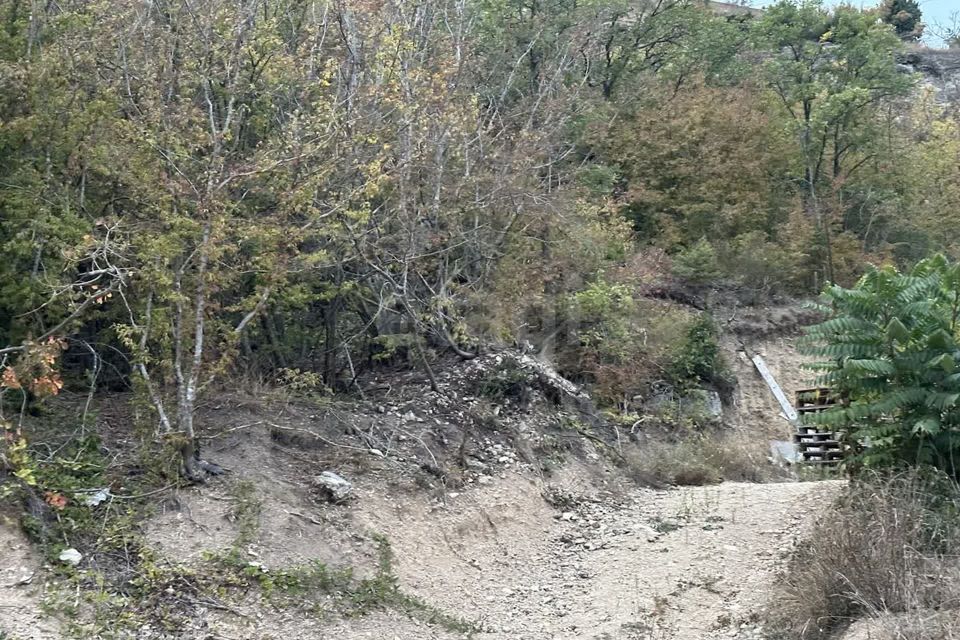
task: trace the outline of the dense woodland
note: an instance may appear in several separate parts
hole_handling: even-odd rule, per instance
[[[678,384],[711,375],[677,355],[675,345],[712,331],[710,320],[662,303],[667,298],[709,307],[713,298],[753,305],[777,296],[809,296],[828,283],[851,284],[871,265],[907,265],[935,252],[955,255],[960,242],[960,118],[897,64],[897,55],[920,35],[918,26],[897,13],[784,1],[759,12],[718,13],[697,0],[177,0],[44,3],[0,0],[0,355],[3,359],[3,416],[11,444],[26,405],[64,385],[131,390],[149,406],[156,434],[182,434],[188,465],[198,398],[229,379],[297,384],[350,394],[363,372],[386,366],[412,366],[432,378],[432,363],[445,354],[468,358],[493,344],[530,344],[611,405],[663,377]]]

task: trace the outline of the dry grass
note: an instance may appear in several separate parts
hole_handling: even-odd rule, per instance
[[[776,479],[780,473],[768,460],[767,440],[754,438],[734,431],[709,430],[695,433],[678,440],[657,440],[651,437],[639,444],[631,451],[625,453],[627,475],[638,484],[655,487],[678,486],[696,486],[728,481],[763,482]]]
[[[955,482],[928,472],[914,471],[891,477],[872,476],[854,482],[836,503],[830,507],[791,561],[767,616],[775,638],[808,640],[832,637],[857,619],[887,620],[878,627],[884,635],[854,629],[849,640],[883,639],[914,640],[956,637],[960,632],[960,564],[956,544],[960,539],[960,489]]]
[[[917,611],[903,614],[875,613],[868,619],[859,621],[846,630],[842,640],[960,640],[960,622],[956,611]]]

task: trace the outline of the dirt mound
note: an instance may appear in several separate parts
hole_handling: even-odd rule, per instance
[[[804,328],[820,320],[818,313],[801,305],[745,309],[732,313],[726,325],[722,343],[737,385],[726,421],[734,427],[759,438],[782,440],[789,439],[792,428],[783,415],[781,407],[757,371],[750,357],[760,355],[790,401],[794,401],[795,392],[813,385],[817,373],[807,367],[813,360],[799,353],[796,345]]]
[[[296,547],[308,555],[312,544],[320,555],[335,547],[348,554],[351,546],[343,534],[345,528],[356,533],[358,542],[374,532],[389,539],[395,555],[395,570],[400,588],[452,616],[475,622],[484,630],[476,638],[537,640],[568,639],[673,638],[679,640],[760,636],[756,624],[759,609],[784,558],[802,534],[816,509],[838,489],[841,483],[729,484],[697,488],[621,492],[613,481],[573,466],[546,482],[506,469],[487,482],[432,498],[420,493],[396,493],[360,478],[359,498],[351,504],[311,509],[302,504],[297,507],[314,521],[304,521],[300,533],[263,519],[256,546],[268,566],[280,559],[267,560],[270,548]],[[287,612],[271,618],[269,630],[256,614],[262,603],[251,602],[240,617],[211,612],[204,628],[227,637],[255,637],[380,638],[460,638],[442,627],[400,618],[388,612],[361,619],[322,624]],[[191,495],[193,506],[223,504],[211,487]],[[362,552],[339,558],[353,563],[367,556]],[[215,519],[226,520],[227,508]]]

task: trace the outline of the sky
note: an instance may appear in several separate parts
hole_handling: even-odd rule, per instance
[[[921,9],[923,13],[923,19],[929,26],[928,31],[936,30],[937,24],[946,25],[952,24],[954,18],[960,15],[960,0],[927,0],[921,3]],[[924,36],[924,42],[931,46],[945,46],[944,41],[932,33]]]
[[[937,23],[944,24],[950,24],[952,15],[960,13],[960,0],[921,0],[920,4],[923,14],[923,20],[928,26],[927,33],[924,38],[924,42],[930,46],[939,47],[944,45],[943,41],[930,32],[936,30]],[[850,0],[853,5],[861,5],[865,8],[878,5],[880,0]],[[756,0],[752,3],[756,6],[763,6],[772,4],[775,0]],[[831,5],[840,3],[828,0]]]

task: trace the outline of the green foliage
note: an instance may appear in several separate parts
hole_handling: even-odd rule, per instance
[[[726,362],[719,344],[719,331],[711,316],[707,313],[703,313],[690,324],[682,341],[677,345],[668,371],[674,384],[682,389],[703,384],[713,385],[723,392],[729,391],[731,384],[729,368]]]
[[[628,357],[631,349],[631,341],[635,339],[631,320],[636,308],[630,289],[626,285],[599,280],[592,283],[583,290],[572,295],[569,313],[578,325],[577,335],[582,346],[596,351],[599,356],[605,359],[620,360]]]
[[[784,135],[783,126],[772,117],[760,94],[752,86],[716,87],[702,79],[692,78],[677,89],[657,84],[649,88],[643,98],[624,108],[625,113],[608,127],[595,126],[587,132],[593,153],[599,153],[606,164],[619,168],[621,214],[630,220],[641,241],[655,244],[673,254],[695,248],[701,239],[708,237],[719,247],[739,235],[756,231],[775,239],[777,226],[785,221],[793,204],[791,193],[776,186],[791,173],[791,141]]]
[[[262,509],[262,503],[256,492],[255,484],[246,480],[238,480],[231,485],[229,490],[232,505],[227,517],[237,525],[238,533],[234,546],[239,548],[255,541],[260,527],[260,517]]]
[[[956,115],[934,101],[933,96],[927,95],[915,101],[906,119],[907,126],[904,134],[910,142],[905,148],[905,156],[886,159],[864,186],[867,193],[875,194],[885,202],[872,228],[877,235],[872,240],[885,235],[898,239],[893,249],[898,258],[911,264],[933,252],[939,251],[952,256],[958,255],[960,244],[954,230],[960,222],[960,125]]]
[[[805,289],[803,278],[805,274],[804,255],[796,245],[803,238],[793,238],[793,242],[774,242],[763,231],[751,231],[737,236],[728,244],[720,259],[723,271],[742,287],[756,290],[761,295],[757,297],[762,300],[762,295],[770,292],[801,291]]]
[[[586,379],[594,383],[594,392],[601,402],[612,405],[644,389],[650,375],[642,371],[651,365],[650,360],[655,360],[654,346],[663,346],[647,332],[644,304],[634,299],[632,289],[624,284],[598,279],[581,291],[571,295],[566,311],[573,333],[570,346],[559,354],[560,369],[574,378]]]
[[[919,40],[923,34],[924,28],[922,21],[922,12],[918,0],[884,0],[879,9],[880,16],[883,21],[893,26],[897,35],[904,40]]]
[[[589,322],[600,322],[615,314],[622,313],[630,310],[632,305],[632,298],[629,290],[625,285],[614,283],[608,283],[602,280],[598,280],[572,296],[572,302],[579,317]]]
[[[523,368],[515,358],[505,357],[496,367],[484,373],[477,384],[477,394],[495,401],[502,401],[512,399],[524,405],[528,400],[531,386],[531,374]]]
[[[403,2],[307,5],[291,0],[245,6],[214,0],[200,16],[183,4],[158,12],[131,5],[75,3],[25,13],[17,0],[0,0],[0,248],[0,349],[50,332],[115,358],[117,370],[152,408],[153,431],[193,435],[197,402],[229,374],[274,381],[297,393],[339,392],[372,367],[423,366],[446,348],[464,354],[487,342],[563,340],[558,357],[567,373],[594,383],[609,403],[640,390],[668,361],[663,354],[686,318],[655,318],[638,285],[664,281],[669,261],[646,261],[647,250],[673,256],[673,275],[697,286],[723,282],[756,296],[848,281],[885,256],[905,259],[958,246],[954,224],[939,224],[957,206],[956,123],[922,105],[906,120],[894,107],[912,85],[894,61],[901,42],[874,12],[807,2],[780,2],[759,15],[720,16],[694,1],[418,0],[409,12]],[[910,2],[890,1],[887,14],[912,13]],[[643,261],[643,278],[624,273]]]
[[[702,284],[716,280],[722,274],[717,257],[717,252],[706,238],[702,238],[694,244],[683,250],[674,257],[673,266],[673,273],[679,277],[694,284]]]
[[[892,60],[900,45],[899,40],[885,27],[878,24],[872,14],[846,6],[837,7],[831,14],[818,2],[793,2],[783,0],[765,10],[764,16],[753,24],[753,33],[757,46],[769,48],[780,53],[767,59],[765,68],[772,91],[776,93],[796,127],[803,162],[805,186],[809,193],[819,190],[828,165],[824,161],[825,156],[833,158],[829,179],[837,179],[846,175],[847,162],[855,163],[877,138],[873,118],[883,99],[905,95],[912,84],[911,78],[899,72]]]
[[[957,462],[960,451],[960,345],[958,341],[960,314],[960,266],[940,256],[922,261],[905,274],[891,267],[870,270],[851,290],[833,284],[825,290],[820,308],[830,316],[828,320],[809,329],[802,346],[806,353],[822,358],[815,366],[820,372],[819,383],[836,388],[849,403],[815,416],[815,421],[847,433],[847,439],[864,447],[856,461],[868,467],[900,465],[932,465],[956,476],[960,471]]]
[[[847,191],[871,160],[890,152],[883,122],[890,122],[890,116],[884,113],[886,105],[910,92],[914,79],[896,69],[895,56],[903,45],[890,28],[879,22],[873,12],[858,10],[849,5],[840,5],[830,11],[819,2],[781,0],[765,10],[763,17],[750,25],[755,47],[776,52],[766,58],[763,79],[793,134],[795,163],[792,180],[799,188],[803,211],[816,223],[819,251],[809,252],[816,256],[816,269],[825,274],[827,280],[838,281],[838,267],[834,261],[832,236],[836,233],[834,217]]]

